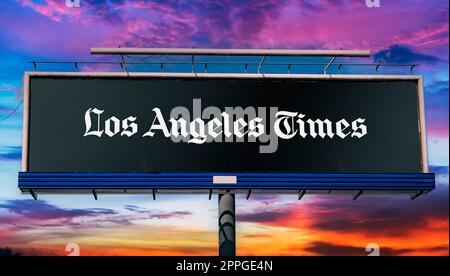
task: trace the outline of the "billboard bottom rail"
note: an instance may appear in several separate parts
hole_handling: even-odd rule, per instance
[[[300,200],[305,194],[352,195],[354,200],[362,195],[388,195],[409,194],[413,200],[420,195],[428,193],[435,188],[435,175],[431,173],[362,173],[339,173],[335,174],[311,173],[223,173],[219,172],[197,173],[137,173],[75,172],[19,172],[19,187],[22,192],[29,193],[36,199],[38,194],[43,193],[77,194],[92,193],[97,200],[97,194],[152,194],[155,200],[157,194],[209,194],[209,198],[214,194],[226,192],[238,194],[246,194],[248,199],[251,194],[264,193],[297,194]]]

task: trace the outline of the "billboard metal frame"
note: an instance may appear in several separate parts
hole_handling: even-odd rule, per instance
[[[248,200],[252,193],[277,193],[298,194],[298,201],[306,194],[351,194],[354,200],[364,194],[409,194],[412,200],[435,189],[435,175],[428,172],[423,81],[423,77],[415,75],[352,75],[328,74],[328,70],[337,57],[370,57],[370,50],[313,50],[257,49],[210,49],[188,48],[91,48],[91,54],[120,56],[120,62],[110,61],[95,61],[87,63],[119,63],[123,72],[26,72],[24,76],[24,105],[22,159],[22,170],[19,174],[19,189],[25,193],[29,193],[37,200],[37,193],[91,193],[97,201],[98,193],[151,193],[156,200],[156,193],[208,193],[210,200],[213,193],[218,193],[219,256],[232,256],[236,254],[235,193],[245,193]],[[421,173],[321,173],[317,174],[299,173],[266,173],[178,172],[142,173],[119,172],[115,173],[59,172],[28,172],[28,151],[30,92],[30,80],[34,77],[46,77],[59,78],[72,77],[95,78],[192,78],[269,79],[345,80],[376,80],[380,81],[399,80],[416,81],[418,97],[418,124],[421,149]],[[161,73],[129,72],[126,67],[125,56],[140,55],[150,56],[161,55],[178,56],[182,55],[191,56],[191,73],[163,73],[163,61],[159,61]],[[266,74],[261,72],[261,68],[268,56],[332,57],[329,62],[323,65],[323,74],[291,74],[291,63],[287,63],[288,74]],[[248,62],[244,64],[245,73],[206,73],[208,62],[204,62],[204,73],[195,73],[195,56],[262,56],[257,69],[257,74],[247,73]],[[380,66],[409,66],[411,72],[418,64],[366,64],[360,63],[350,64],[338,63],[338,74],[343,65],[375,66],[376,72]],[[33,61],[35,71],[39,62]],[[77,71],[79,62],[74,62]],[[57,61],[43,63],[62,63]],[[222,64],[233,64],[226,61]],[[301,65],[312,65],[306,62]]]
[[[434,174],[428,172],[423,83],[423,77],[418,75],[344,75],[322,74],[287,74],[189,73],[157,73],[125,72],[26,72],[24,76],[24,99],[22,169],[19,173],[19,187],[22,192],[31,193],[35,199],[37,193],[93,193],[96,199],[98,193],[147,193],[151,191],[155,199],[156,193],[209,193],[210,197],[212,193],[221,193],[226,190],[235,193],[246,193],[248,198],[251,193],[298,193],[300,199],[306,194],[351,194],[355,200],[362,194],[410,194],[412,199],[422,194],[433,190],[435,186]],[[35,77],[66,78],[64,77],[103,78],[201,78],[211,79],[215,78],[226,79],[290,79],[319,80],[354,80],[358,81],[375,80],[379,81],[406,80],[417,82],[420,141],[421,141],[422,172],[410,174],[311,174],[299,173],[295,174],[275,173],[229,173],[213,172],[195,173],[191,172],[181,173],[164,172],[160,173],[79,173],[67,172],[55,173],[27,172],[28,155],[30,80]],[[227,182],[215,181],[214,177],[235,177],[235,182]]]

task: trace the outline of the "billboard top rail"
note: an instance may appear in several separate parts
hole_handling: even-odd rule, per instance
[[[91,54],[116,55],[186,55],[219,56],[305,56],[328,57],[370,57],[370,51],[366,50],[305,50],[283,49],[223,49],[201,48],[97,48],[95,47],[90,49]]]
[[[114,67],[107,69],[114,71],[118,69],[127,73],[135,71],[158,72],[186,72],[186,65],[190,65],[190,73],[210,73],[222,66],[226,66],[218,71],[228,70],[233,73],[233,68],[228,66],[234,66],[234,70],[242,68],[244,73],[263,73],[264,66],[264,74],[271,73],[278,73],[286,67],[285,73],[290,74],[305,69],[308,74],[318,71],[324,74],[328,74],[332,71],[339,74],[344,73],[355,67],[360,67],[374,68],[377,73],[382,68],[409,68],[410,75],[419,64],[407,64],[360,62],[351,62],[337,61],[338,58],[370,57],[370,50],[307,50],[285,49],[223,49],[201,48],[100,48],[92,47],[89,52],[94,55],[101,55],[118,56],[120,60],[79,60],[71,61],[52,60],[48,61],[36,60],[31,61],[34,71],[38,71],[38,65],[45,64],[55,65],[73,64],[75,71],[85,71],[84,65],[119,65],[121,69]],[[328,58],[328,60],[311,62],[288,60],[267,62],[268,57],[307,57]],[[211,60],[205,59],[199,60],[195,57],[219,57],[223,58],[232,57],[259,57],[260,61],[238,60]],[[176,57],[191,57],[190,61],[175,59],[166,60],[161,57]],[[138,59],[143,55],[145,59]],[[156,57],[157,59],[146,59]],[[208,66],[217,66],[212,68]]]

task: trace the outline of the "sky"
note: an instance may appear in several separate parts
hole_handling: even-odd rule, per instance
[[[237,255],[367,255],[366,246],[372,243],[378,244],[382,255],[449,255],[449,180],[448,176],[449,54],[449,3],[445,0],[380,0],[379,8],[368,8],[363,0],[284,0],[170,1],[80,0],[80,7],[68,7],[64,0],[0,0],[0,255],[67,255],[66,246],[72,243],[79,245],[81,255],[217,255],[217,195],[209,201],[207,195],[159,195],[155,202],[150,195],[100,195],[96,202],[90,195],[41,195],[37,201],[17,190],[17,177],[21,161],[22,111],[22,78],[25,71],[33,70],[30,60],[103,60],[89,55],[89,47],[170,47],[225,48],[316,49],[366,49],[372,52],[371,58],[360,62],[420,64],[413,72],[424,76],[425,86],[427,137],[430,170],[436,173],[437,188],[429,194],[412,201],[406,196],[363,196],[354,202],[349,196],[306,196],[298,202],[296,196],[278,195],[254,195],[248,200],[241,196],[237,196]],[[38,65],[38,70],[73,71],[72,65]],[[80,70],[119,70],[110,66],[80,65]],[[408,68],[392,69],[381,68],[379,73],[410,73]],[[358,68],[358,73],[375,74],[374,68]],[[295,68],[296,73],[312,72],[318,68]],[[354,73],[353,69],[344,69],[344,73]]]

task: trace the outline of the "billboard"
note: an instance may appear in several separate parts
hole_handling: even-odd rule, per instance
[[[264,180],[263,174],[377,174],[419,174],[428,172],[423,105],[423,85],[421,76],[335,75],[299,75],[152,73],[28,73],[25,77],[25,98],[23,172],[34,173],[209,173],[208,177],[216,175],[258,174]]]

